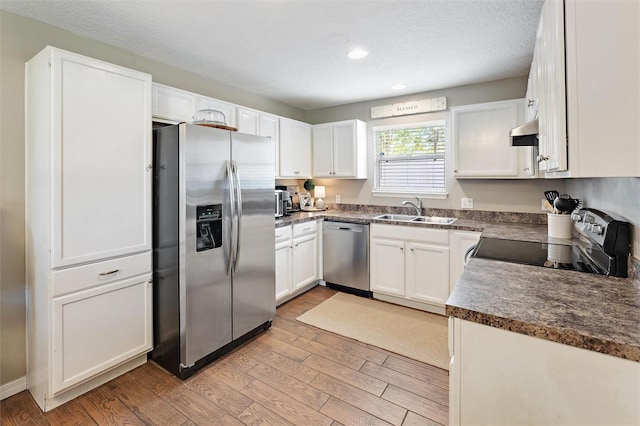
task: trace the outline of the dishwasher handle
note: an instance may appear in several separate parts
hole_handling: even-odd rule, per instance
[[[327,229],[332,230],[348,231],[355,232],[363,232],[363,228],[360,226],[337,225],[333,225],[327,224]]]

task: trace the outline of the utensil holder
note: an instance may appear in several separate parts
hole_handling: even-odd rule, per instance
[[[548,213],[548,236],[554,238],[571,239],[573,235],[573,222],[570,215],[566,214],[556,214]]]

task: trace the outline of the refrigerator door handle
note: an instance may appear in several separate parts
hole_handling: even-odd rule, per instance
[[[234,234],[235,226],[234,228],[235,206],[235,195],[233,174],[232,169],[231,162],[227,160],[226,162],[227,176],[229,188],[230,208],[230,228],[228,231],[229,240],[228,247],[228,257],[226,267],[227,274],[228,276],[231,272],[234,254]]]
[[[236,238],[236,242],[234,252],[234,264],[233,269],[236,269],[239,261],[240,245],[241,226],[242,216],[242,201],[241,188],[238,165],[236,161],[233,161],[232,165],[232,169],[234,173],[235,178],[236,204],[236,226],[235,230]]]

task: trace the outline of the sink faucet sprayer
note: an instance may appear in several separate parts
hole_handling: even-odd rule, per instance
[[[417,204],[407,200],[401,202],[403,203],[400,203],[404,206],[409,205],[413,206],[416,210],[418,216],[421,216],[422,214],[422,204],[421,200],[417,197],[416,196]]]

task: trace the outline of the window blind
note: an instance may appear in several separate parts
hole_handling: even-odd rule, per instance
[[[390,192],[394,191],[403,192],[445,192],[445,160],[446,138],[446,124],[443,120],[438,122],[415,123],[404,126],[384,127],[374,128],[375,148],[375,170],[376,190]]]

